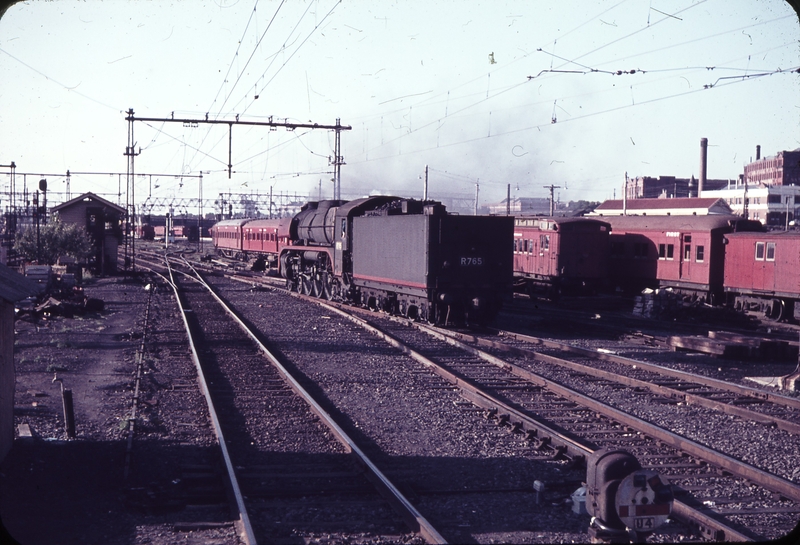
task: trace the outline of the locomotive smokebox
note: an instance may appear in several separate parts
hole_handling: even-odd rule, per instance
[[[337,207],[341,205],[341,201],[328,200],[324,201],[307,203],[293,219],[290,228],[290,238],[305,240],[309,243],[320,245],[333,245],[334,231],[334,220]]]

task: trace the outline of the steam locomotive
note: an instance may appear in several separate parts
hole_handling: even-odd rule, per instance
[[[464,322],[483,324],[491,320],[499,311],[503,300],[511,296],[513,258],[510,249],[513,241],[514,221],[511,217],[449,215],[442,203],[389,196],[372,196],[351,201],[328,200],[308,203],[293,217],[276,220],[225,220],[214,225],[211,231],[215,248],[229,256],[259,260],[286,280],[289,289],[311,296],[349,302],[437,324]]]

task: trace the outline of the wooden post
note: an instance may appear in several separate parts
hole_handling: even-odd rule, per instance
[[[68,438],[75,438],[75,422],[73,404],[72,391],[69,389],[64,389],[62,386],[62,395],[63,409],[65,424],[65,428]]]

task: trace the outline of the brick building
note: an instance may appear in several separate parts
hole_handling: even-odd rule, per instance
[[[790,151],[781,151],[771,157],[760,158],[760,147],[757,147],[757,159],[744,167],[744,180],[748,186],[800,186],[800,148]]]
[[[689,178],[678,178],[674,176],[661,176],[655,177],[644,176],[628,179],[627,186],[627,199],[654,198],[680,198],[697,197],[698,187],[698,180],[693,177]],[[702,191],[721,189],[736,181],[716,179],[706,179]]]

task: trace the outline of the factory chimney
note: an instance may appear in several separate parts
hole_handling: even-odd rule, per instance
[[[756,147],[756,161],[760,160],[761,152],[761,147],[762,146],[758,145]]]
[[[704,186],[706,181],[707,175],[707,154],[708,138],[701,138],[700,142],[701,152],[700,167],[700,171],[697,190],[697,197],[701,197]]]

